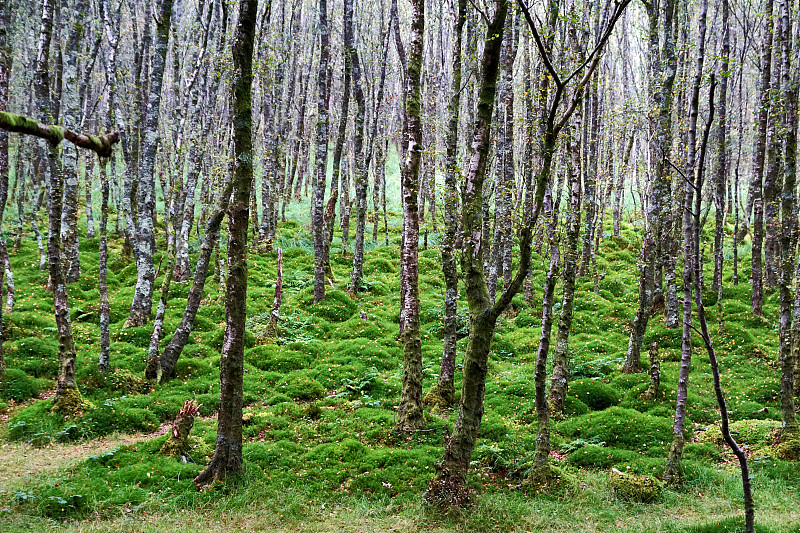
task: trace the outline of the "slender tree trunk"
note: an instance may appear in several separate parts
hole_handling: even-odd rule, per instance
[[[725,198],[728,169],[727,136],[728,128],[727,113],[728,82],[730,75],[730,42],[729,9],[728,0],[722,0],[722,22],[721,65],[722,71],[719,84],[718,120],[717,143],[717,165],[714,182],[715,229],[714,236],[714,267],[712,285],[712,291],[718,292],[718,303],[722,298],[722,280],[724,228],[726,206]]]
[[[422,407],[422,366],[418,272],[419,220],[418,196],[420,181],[420,159],[422,151],[422,117],[421,76],[423,56],[424,18],[424,0],[412,0],[411,34],[406,72],[404,132],[403,139],[405,160],[402,166],[401,184],[403,204],[403,244],[401,248],[401,336],[404,352],[404,357],[400,403],[398,407],[397,428],[401,430],[414,430],[423,424]]]
[[[107,262],[108,258],[107,237],[108,204],[109,198],[109,179],[108,175],[109,159],[105,158],[100,160],[101,198],[101,216],[99,226],[100,239],[99,248],[99,263],[98,288],[100,299],[100,340],[101,348],[98,367],[101,371],[108,371],[110,364],[110,337],[109,333],[110,311],[107,282]]]
[[[253,178],[252,115],[252,68],[256,21],[258,9],[258,0],[242,0],[233,46],[233,69],[232,92],[234,155],[233,199],[229,207],[229,242],[228,246],[229,272],[226,285],[226,326],[220,364],[221,388],[216,447],[211,463],[193,480],[199,485],[206,483],[213,479],[224,479],[227,475],[238,474],[242,468],[242,426],[244,346],[247,295],[247,236],[249,216],[248,209]]]
[[[773,28],[772,12],[773,8],[773,0],[766,0],[765,9],[765,23],[761,55],[761,76],[759,84],[759,102],[756,119],[757,126],[752,168],[753,176],[750,189],[754,192],[750,195],[753,199],[753,231],[751,261],[752,292],[751,305],[754,314],[760,316],[763,312],[763,284],[762,261],[762,248],[764,236],[764,218],[763,185],[762,178],[764,170],[768,115],[770,106],[769,87],[771,76]]]
[[[457,349],[457,324],[458,278],[455,244],[458,221],[458,184],[460,180],[459,172],[458,149],[460,110],[460,99],[462,87],[462,35],[467,13],[467,0],[459,0],[457,7],[458,11],[453,23],[452,76],[448,107],[449,120],[446,138],[445,188],[443,192],[444,208],[444,236],[440,247],[442,258],[442,271],[445,282],[445,292],[443,334],[443,350],[439,375],[435,387],[425,396],[426,404],[447,408],[453,404],[455,391],[454,380]]]
[[[354,33],[352,28],[353,8],[352,0],[345,0],[345,35],[346,41],[345,45],[350,55],[349,61],[352,72],[354,96],[357,104],[354,127],[355,127],[353,147],[355,163],[354,171],[356,215],[356,227],[350,288],[352,292],[360,291],[363,266],[364,246],[366,226],[368,175],[369,169],[363,153],[364,137],[364,125],[366,109],[365,99],[362,85],[361,66],[360,59],[353,40]]]
[[[314,304],[325,298],[325,240],[324,199],[326,184],[327,169],[329,105],[328,96],[329,87],[328,74],[328,67],[330,51],[327,6],[327,0],[318,0],[319,19],[318,30],[320,38],[320,55],[318,71],[317,118],[315,161],[311,210],[314,246]]]
[[[232,190],[233,182],[229,179],[224,184],[215,208],[208,221],[205,229],[203,241],[195,268],[193,281],[187,299],[187,303],[181,321],[170,342],[164,350],[160,357],[161,379],[166,380],[173,378],[175,366],[183,349],[188,341],[200,305],[208,271],[211,261],[211,256],[214,251],[218,250],[220,225],[228,208]],[[157,374],[145,375],[149,379],[157,379]]]
[[[665,478],[673,482],[679,482],[683,473],[682,459],[685,442],[685,423],[688,394],[688,382],[691,365],[692,349],[692,289],[695,253],[693,247],[694,232],[692,211],[694,203],[694,188],[696,149],[696,137],[700,89],[702,81],[705,51],[707,0],[702,0],[699,19],[698,55],[690,102],[687,141],[687,154],[686,173],[681,178],[687,181],[684,191],[683,214],[682,219],[684,235],[683,248],[684,261],[683,280],[683,307],[681,357],[672,440],[665,468]],[[702,172],[703,160],[697,172]],[[706,130],[704,140],[709,134]]]
[[[161,91],[164,74],[172,14],[173,0],[161,0],[158,9],[155,49],[152,59],[150,84],[148,94],[146,120],[137,194],[138,218],[134,245],[136,249],[135,255],[137,270],[137,281],[129,315],[124,327],[135,327],[144,325],[150,319],[155,275],[153,263],[154,243],[155,205],[156,190],[155,185],[155,163],[159,140],[159,122],[161,99]]]
[[[569,178],[570,206],[566,222],[566,238],[564,256],[563,288],[562,303],[558,323],[558,328],[554,355],[549,402],[550,415],[557,419],[562,417],[568,387],[569,367],[568,369],[569,339],[572,326],[576,277],[579,257],[578,252],[581,210],[580,137],[576,135],[568,135],[566,142],[570,155],[570,162],[567,170]],[[573,121],[573,131],[577,132],[581,130],[582,115],[578,110]]]

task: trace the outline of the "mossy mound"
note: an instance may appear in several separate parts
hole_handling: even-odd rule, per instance
[[[568,394],[573,397],[581,401],[594,411],[600,411],[619,404],[621,398],[619,393],[613,388],[598,379],[584,379],[570,382],[568,388]]]
[[[327,289],[325,295],[325,299],[317,303],[313,303],[313,288],[310,287],[301,293],[301,303],[306,307],[307,311],[329,322],[343,322],[349,319],[356,312],[357,306],[355,301],[346,293],[342,291],[334,289]]]
[[[8,343],[5,347],[6,363],[9,368],[17,368],[36,378],[55,377],[58,370],[58,345],[55,340],[30,336]]]
[[[616,497],[624,500],[645,503],[652,503],[657,501],[661,498],[663,489],[663,484],[657,479],[651,476],[637,476],[632,474],[624,473],[616,469],[612,469],[609,481],[609,487],[614,495]]]
[[[560,433],[567,437],[587,439],[596,438],[611,446],[636,450],[646,454],[660,454],[671,441],[672,421],[668,419],[644,414],[634,410],[617,407],[612,407],[606,410],[594,412],[560,422],[557,427]]]
[[[17,402],[21,402],[29,398],[36,397],[46,386],[47,380],[39,380],[30,376],[20,369],[14,368],[8,368],[0,379],[0,398]]]

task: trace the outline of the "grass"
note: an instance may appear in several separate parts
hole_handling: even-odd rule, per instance
[[[252,253],[249,260],[248,335],[245,357],[245,472],[241,479],[199,494],[190,480],[209,459],[216,434],[215,414],[219,393],[219,357],[224,321],[220,287],[209,278],[194,332],[179,362],[176,380],[150,390],[142,380],[150,327],[122,330],[137,273],[131,260],[121,255],[121,241],[111,241],[111,377],[95,372],[99,347],[96,241],[82,240],[82,279],[69,287],[78,355],[78,380],[91,408],[72,419],[50,413],[51,400],[37,398],[54,386],[57,346],[50,294],[45,291],[35,243],[27,237],[12,261],[17,289],[16,309],[5,317],[8,378],[0,387],[0,530],[5,531],[504,531],[698,532],[736,530],[742,492],[736,468],[713,435],[718,416],[710,385],[710,370],[701,346],[696,342],[689,392],[689,445],[686,452],[687,484],[680,490],[668,489],[659,503],[639,504],[614,500],[608,486],[610,467],[642,474],[659,474],[669,442],[680,353],[680,334],[654,317],[644,342],[661,344],[662,390],[657,400],[641,401],[648,377],[621,375],[629,319],[636,305],[638,228],[625,224],[621,237],[605,239],[598,253],[598,266],[607,272],[595,295],[591,279],[578,280],[570,364],[575,382],[567,402],[567,420],[554,424],[553,445],[573,482],[565,493],[529,495],[519,486],[535,442],[533,372],[541,309],[516,298],[514,308],[500,319],[490,360],[485,413],[469,482],[477,494],[473,508],[445,517],[423,506],[420,499],[458,414],[453,411],[429,415],[426,432],[402,439],[393,433],[402,372],[402,348],[398,340],[400,226],[395,215],[389,227],[391,245],[369,244],[365,259],[364,291],[352,297],[343,291],[350,276],[350,256],[343,256],[338,236],[331,251],[337,286],[322,306],[310,303],[313,260],[304,205],[292,204],[288,214],[297,220],[280,224],[278,241],[284,249],[284,301],[278,337],[273,344],[257,344],[273,299],[276,253]],[[765,294],[765,319],[751,317],[747,285],[732,286],[727,272],[724,333],[713,332],[731,413],[740,431],[752,433],[752,465],[759,531],[797,531],[798,465],[775,458],[768,437],[778,415],[777,296]],[[438,249],[422,250],[420,275],[425,391],[436,381],[440,355],[443,290]],[[156,455],[165,437],[157,435],[189,397],[203,405],[193,433],[200,439],[187,464]],[[188,285],[177,284],[165,318],[166,343],[179,321]],[[534,254],[534,288],[540,290],[547,258]],[[461,295],[459,329],[467,329],[466,301]],[[709,322],[716,324],[717,306],[710,305]],[[459,340],[459,361],[468,339]]]

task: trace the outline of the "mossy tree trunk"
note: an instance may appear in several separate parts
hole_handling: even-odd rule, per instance
[[[242,0],[233,45],[233,71],[232,88],[234,163],[233,198],[229,207],[229,238],[228,249],[229,273],[227,278],[225,303],[226,315],[226,324],[220,363],[221,387],[216,449],[210,463],[194,480],[200,486],[212,480],[223,480],[226,476],[239,473],[242,467],[242,428],[244,344],[247,294],[247,238],[250,196],[253,180],[252,106],[253,54],[258,4],[257,0]]]
[[[8,29],[11,24],[11,2],[3,2],[0,6],[0,111],[8,111],[9,91],[9,86],[12,63],[11,45],[9,40]],[[8,189],[9,163],[9,136],[7,131],[0,129],[0,252],[5,256],[9,255],[6,249],[5,235],[2,229],[2,217],[6,204]],[[5,369],[4,353],[2,342],[3,329],[2,314],[2,305],[0,305],[0,379],[2,379]],[[2,276],[0,272],[0,287],[2,287]],[[18,160],[21,154],[17,154]]]
[[[401,190],[403,210],[403,226],[401,252],[401,321],[400,328],[404,354],[400,404],[398,408],[397,428],[401,430],[417,429],[423,423],[422,400],[422,365],[418,276],[419,216],[418,198],[420,181],[420,162],[422,150],[422,114],[421,81],[423,54],[424,22],[424,0],[412,0],[411,34],[406,65],[405,112],[403,131],[404,159],[401,169]]]
[[[751,307],[754,314],[758,316],[763,315],[763,285],[762,256],[764,233],[763,174],[764,172],[768,117],[770,105],[770,85],[772,61],[773,16],[773,0],[766,0],[765,4],[764,29],[761,52],[761,76],[759,82],[759,100],[755,118],[756,126],[756,137],[753,152],[752,179],[750,187],[753,206],[753,222],[751,264],[751,274],[752,286]],[[747,209],[744,217],[748,216]]]
[[[656,282],[656,272],[660,272],[659,263],[666,266],[674,274],[674,260],[670,257],[671,243],[671,215],[669,207],[669,199],[671,195],[671,178],[668,167],[672,141],[672,113],[673,87],[677,65],[674,49],[673,25],[674,1],[668,0],[664,6],[664,18],[662,26],[664,33],[663,51],[659,49],[659,7],[653,3],[646,3],[649,25],[649,84],[655,116],[651,122],[650,152],[653,169],[652,191],[647,208],[645,234],[643,240],[640,264],[641,269],[638,304],[632,324],[623,372],[634,373],[641,371],[640,355],[642,343],[652,310],[657,287],[662,284]],[[658,256],[659,248],[663,256]]]
[[[781,367],[781,413],[783,425],[782,440],[786,441],[798,438],[800,430],[796,415],[793,395],[794,363],[792,349],[792,292],[797,235],[796,193],[797,91],[791,70],[792,48],[791,6],[788,0],[779,0],[780,47],[783,150],[783,190],[781,196],[781,219],[779,277],[780,312],[779,325],[780,344],[779,353],[779,363]]]
[[[458,150],[460,111],[460,99],[462,88],[462,36],[467,14],[467,0],[459,0],[457,7],[458,11],[453,23],[452,76],[448,107],[449,122],[446,137],[445,187],[443,192],[444,210],[444,236],[440,247],[442,259],[442,271],[445,282],[445,294],[443,328],[443,350],[439,375],[435,386],[426,396],[426,403],[449,408],[454,402],[454,380],[457,350],[457,324],[458,278],[455,243],[458,226],[458,185],[460,181]]]

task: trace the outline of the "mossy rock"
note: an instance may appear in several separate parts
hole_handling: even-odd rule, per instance
[[[663,484],[657,479],[651,476],[638,476],[631,474],[622,472],[616,469],[612,469],[610,475],[609,486],[614,496],[622,500],[646,503],[652,503],[657,501],[661,498],[663,489]]]
[[[568,395],[581,401],[594,411],[600,411],[619,404],[621,398],[619,393],[613,388],[598,379],[583,379],[569,382],[568,389]]]
[[[753,446],[759,446],[770,445],[776,438],[780,431],[781,426],[781,422],[769,420],[742,420],[730,423],[729,427],[731,434],[738,444]],[[724,443],[720,426],[716,425],[708,428],[698,433],[697,438],[699,442],[715,444],[719,446],[723,445]]]

